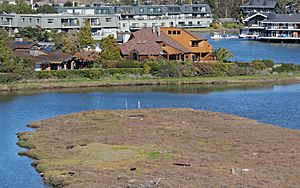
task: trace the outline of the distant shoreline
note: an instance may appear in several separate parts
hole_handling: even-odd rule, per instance
[[[250,84],[261,83],[300,83],[300,77],[299,73],[294,75],[279,75],[257,76],[246,76],[224,77],[203,77],[181,78],[165,78],[157,79],[159,78],[147,79],[126,79],[122,80],[112,79],[93,80],[83,79],[74,79],[42,80],[38,80],[25,83],[18,83],[0,84],[0,93],[3,93],[19,91],[42,90],[60,89],[75,88],[98,88],[102,87],[125,86],[132,86],[171,85],[200,85],[211,84],[215,85],[226,84],[242,84],[246,83]]]
[[[204,34],[216,32],[222,33],[224,32],[230,34],[239,34],[240,30],[241,29],[230,29],[224,28],[220,29],[206,28],[194,28],[196,29],[191,28],[186,30],[197,32],[204,33]]]

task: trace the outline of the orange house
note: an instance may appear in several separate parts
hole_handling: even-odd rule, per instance
[[[208,43],[207,39],[201,37],[196,34],[186,30],[179,28],[143,28],[138,31],[132,34],[129,40],[125,43],[121,45],[121,54],[124,59],[131,60],[135,60],[142,61],[146,59],[163,59],[167,60],[188,61],[199,62],[204,61],[208,61],[212,60],[212,46]]]

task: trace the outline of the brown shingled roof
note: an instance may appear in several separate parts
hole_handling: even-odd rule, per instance
[[[164,52],[163,51],[163,50],[159,44],[159,42],[163,42],[167,45],[171,46],[176,49],[185,53],[190,52],[186,48],[175,40],[168,36],[163,32],[160,33],[160,37],[156,32],[153,32],[152,28],[143,28],[138,31],[133,33],[132,35],[132,39],[125,43],[120,46],[121,51],[123,55],[128,55],[129,53],[133,51],[137,51],[140,55],[159,55]]]
[[[58,51],[54,51],[48,52],[41,50],[42,54],[43,55],[35,56],[31,55],[29,50],[15,50],[17,51],[13,51],[13,55],[17,57],[31,60],[38,64],[49,63],[60,63],[70,58],[71,56],[62,52]]]
[[[163,52],[162,47],[161,49],[160,45],[156,42],[160,40],[156,33],[153,33],[151,28],[143,28],[138,31],[134,33],[133,34],[133,39],[132,39],[125,43],[120,46],[122,54],[128,54],[132,51],[138,51],[140,55],[158,55]]]

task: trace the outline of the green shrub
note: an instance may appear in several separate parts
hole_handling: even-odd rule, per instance
[[[239,67],[250,67],[250,63],[244,62],[235,62],[235,64]]]
[[[151,69],[150,65],[146,64],[143,66],[143,70],[144,74],[151,74]]]
[[[124,61],[121,60],[117,62],[117,68],[141,68],[142,66],[142,64],[140,62],[136,61]]]
[[[12,82],[20,80],[19,79],[17,75],[13,73],[0,73],[0,83],[7,83]]]
[[[260,62],[251,62],[250,65],[250,67],[254,68],[256,70],[263,70],[267,68],[267,67],[264,63]]]
[[[186,63],[188,64],[184,64],[178,65],[179,70],[182,76],[187,77],[194,77],[199,75],[199,68],[197,68],[197,67],[192,64],[194,63]]]
[[[290,64],[283,64],[279,65],[272,69],[274,70],[271,71],[280,73],[285,72],[287,73],[292,72],[296,72],[300,71],[300,65]]]
[[[72,75],[71,71],[65,70],[61,70],[59,71],[55,71],[51,72],[51,76],[61,79],[65,78],[69,78],[70,76],[71,73]]]
[[[40,79],[47,79],[51,77],[52,77],[52,72],[54,71],[39,71],[35,73],[36,77]]]
[[[113,76],[117,74],[123,75],[127,74],[131,74],[142,75],[144,72],[143,68],[111,68],[109,69],[105,69],[106,72]]]
[[[221,63],[209,62],[207,63],[197,63],[193,64],[199,69],[199,74],[202,76],[227,76],[230,71],[232,64],[226,63]]]
[[[101,68],[117,68],[117,65],[118,61],[108,60],[104,60],[99,64],[103,67]]]
[[[274,65],[274,61],[273,60],[263,59],[261,60],[255,60],[251,61],[251,63],[260,62],[264,64],[266,64],[264,65],[268,68],[272,68]]]
[[[83,73],[85,78],[94,79],[99,79],[103,76],[104,72],[102,69],[87,69],[86,71],[85,69]]]
[[[181,75],[180,71],[177,66],[178,64],[179,63],[174,61],[171,61],[167,62],[162,62],[162,63],[159,68],[158,72],[158,76],[163,77],[181,77]]]
[[[204,76],[210,76],[214,74],[214,72],[213,67],[211,63],[196,63],[194,64],[199,70],[199,75]]]
[[[154,75],[158,73],[159,69],[162,64],[165,64],[165,61],[159,61],[149,60],[143,63],[143,67],[148,66],[150,67],[150,71],[152,75]]]

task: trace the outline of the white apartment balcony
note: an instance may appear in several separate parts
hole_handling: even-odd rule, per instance
[[[1,23],[0,21],[1,25],[1,26],[10,27],[12,27],[12,22],[10,21],[2,21]]]

